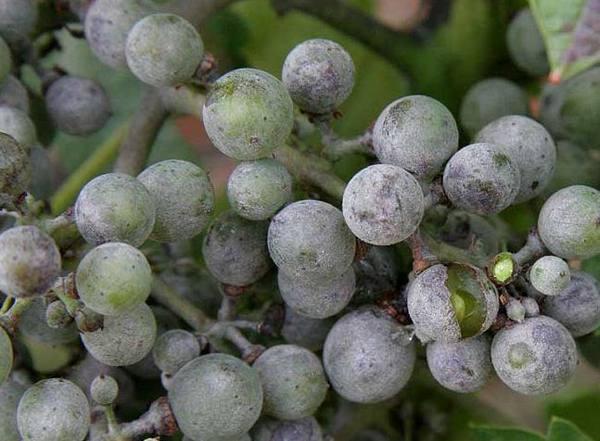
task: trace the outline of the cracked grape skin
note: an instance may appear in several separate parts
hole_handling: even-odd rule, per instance
[[[447,265],[437,264],[428,268],[417,276],[408,286],[407,302],[409,314],[414,323],[417,337],[425,343],[431,341],[457,342],[463,338],[472,337],[483,333],[491,326],[497,315],[499,308],[499,302],[497,290],[487,277],[484,271],[471,265],[458,263],[452,263]]]
[[[152,270],[144,254],[137,249],[125,243],[112,242],[98,246],[86,254],[79,264],[76,273],[76,282],[78,294],[85,305],[96,312],[105,315],[118,315],[131,310],[141,303],[145,302],[149,295],[152,287]]]
[[[549,297],[544,297],[542,305],[542,310],[544,314],[555,319],[567,328],[574,337],[580,337],[590,333],[597,329],[600,325],[600,287],[595,277],[590,274],[583,272],[574,272],[568,285],[562,292],[555,296]]]
[[[196,358],[184,366],[173,378],[168,395],[171,406],[179,427],[184,434],[193,440],[232,439],[243,436],[257,421],[261,413],[263,402],[263,393],[258,372],[239,359],[227,354],[209,354]]]
[[[1,384],[0,385],[0,409],[3,409],[0,413],[0,432],[3,437],[3,441],[23,441],[18,432],[17,417],[17,410],[19,402],[26,389],[26,385],[21,384],[11,377]]]
[[[263,417],[257,423],[251,431],[252,441],[323,441],[323,435],[321,427],[314,417],[308,417],[292,421],[279,421],[274,419]]]
[[[521,323],[502,330],[497,333],[492,343],[491,357],[494,368],[501,380],[509,387],[517,392],[527,395],[540,395],[552,393],[562,388],[574,374],[577,363],[577,351],[575,342],[566,328],[554,319],[544,316],[539,316],[526,319]]]
[[[45,103],[50,117],[59,130],[65,133],[76,136],[84,136],[92,134],[104,127],[112,113],[110,99],[101,84],[90,79],[70,75],[66,75],[51,83],[45,94]]]
[[[27,151],[10,136],[0,132],[0,199],[7,197],[15,197],[27,190],[31,182],[31,164]]]
[[[335,315],[344,309],[349,303],[353,295],[356,285],[356,278],[353,268],[349,267],[341,276],[323,281],[319,280],[315,281],[308,276],[287,275],[283,270],[278,272],[278,287],[284,302],[298,313],[304,316],[315,319],[324,319]]]
[[[317,351],[322,349],[325,340],[331,328],[335,322],[334,318],[322,319],[314,319],[303,315],[296,312],[292,307],[285,306],[285,317],[282,329],[281,334],[287,343],[297,345],[308,349],[312,351]]]
[[[324,400],[328,389],[328,385],[320,359],[313,353],[307,349],[294,345],[287,345],[283,344],[271,347],[261,354],[252,366],[257,370],[260,377],[264,395],[263,413],[281,420],[295,420],[309,416],[315,413]]]
[[[2,326],[0,328],[0,386],[7,380],[11,371],[13,366],[14,356],[12,344],[11,340],[9,336]]]
[[[81,333],[81,339],[88,352],[97,360],[109,366],[126,366],[136,363],[141,360],[151,351],[155,341],[157,329],[156,321],[150,307],[143,303],[129,311],[117,316],[105,316],[103,328],[93,332]]]
[[[529,280],[535,289],[545,295],[552,296],[557,295],[568,286],[570,279],[570,271],[567,262],[555,256],[544,256],[535,261],[529,271]]]
[[[58,247],[51,237],[35,226],[18,226],[9,229],[0,234],[0,291],[14,297],[22,297],[41,296],[51,287],[60,274],[61,266],[61,257]]]
[[[153,359],[157,367],[163,372],[170,375],[174,375],[187,363],[200,355],[201,348],[197,338],[190,332],[180,329],[169,330],[158,337],[153,348]]]
[[[36,128],[33,122],[26,113],[19,109],[14,107],[4,106],[0,106],[0,131],[13,137],[28,153],[37,142],[37,135]]]
[[[83,441],[86,437],[90,424],[90,410],[87,397],[81,389],[70,381],[58,378],[52,378],[40,381],[27,389],[21,399],[18,407],[17,416],[19,431],[24,441]]]
[[[433,342],[427,345],[426,349],[428,366],[434,378],[444,387],[457,393],[472,393],[482,388],[492,376],[492,366],[490,356],[490,348],[491,342],[490,337],[484,334],[452,343],[442,342]]]
[[[132,27],[150,11],[137,0],[94,0],[86,14],[84,28],[86,40],[92,51],[101,62],[113,68],[127,68],[125,49],[127,36]]]
[[[303,42],[296,46],[287,56],[284,62],[282,72],[282,80],[294,102],[303,110],[315,114],[325,114],[333,111],[349,97],[354,85],[355,67],[350,54],[339,44],[330,40],[322,39],[312,39]]]
[[[421,95],[413,95],[398,99],[386,107],[377,119],[373,131],[373,144],[376,156],[381,163],[395,165],[401,167],[415,176],[418,180],[429,180],[442,170],[445,163],[458,150],[459,133],[456,123],[451,113],[443,104],[432,98]]]
[[[0,0],[0,35],[10,46],[15,45],[22,44],[25,39],[33,32],[38,20],[38,12],[37,3],[33,0]]]
[[[128,66],[134,75],[143,82],[155,87],[175,86],[191,80],[202,60],[204,49],[203,41],[193,25],[183,18],[174,14],[161,13],[150,15],[137,22],[129,32],[126,43],[125,52]]]
[[[346,272],[354,260],[356,245],[356,241],[345,222],[341,211],[335,207],[325,202],[314,200],[301,200],[288,205],[273,218],[269,226],[268,235],[268,247],[271,258],[279,268],[289,276],[304,279],[308,278],[315,283],[334,279]]]
[[[75,219],[78,229],[85,240],[92,245],[99,245],[106,242],[124,242],[136,247],[142,245],[152,232],[156,215],[156,205],[153,197],[142,183],[129,175],[118,173],[108,173],[97,177],[86,184],[80,192],[76,202],[74,211]]]
[[[580,185],[574,185],[562,189],[550,196],[543,205],[538,217],[538,233],[545,246],[554,254],[565,259],[578,258],[588,258],[600,254],[600,191],[591,187]]]
[[[414,342],[410,341],[407,333],[402,326],[383,311],[375,307],[363,307],[347,314],[337,321],[327,337],[323,351],[323,361],[326,372],[333,389],[347,400],[359,403],[373,403],[382,401],[392,397],[404,387],[410,378],[415,364],[416,354]]]
[[[203,108],[203,120],[208,136],[217,149],[227,156],[239,160],[253,160],[268,157],[274,149],[285,143],[292,130],[294,117],[292,100],[284,86],[278,79],[267,73],[256,69],[244,68],[234,70],[219,78],[213,85]]]
[[[512,204],[520,189],[520,174],[518,166],[513,159],[504,152],[501,146],[487,143],[476,143],[464,147],[451,157],[446,165],[443,176],[443,185],[445,193],[454,206],[469,212],[482,215],[487,215],[499,213]]]
[[[208,229],[203,243],[202,252],[208,270],[216,279],[222,283],[235,286],[247,286],[257,281],[265,275],[272,266],[267,249],[267,236],[268,222],[255,222],[242,218],[231,211],[226,211],[214,220]]]
[[[116,399],[119,392],[119,387],[117,382],[112,376],[101,374],[92,381],[90,388],[90,396],[92,397],[93,401],[101,405],[111,405]]]
[[[532,76],[538,77],[547,74],[549,70],[548,59],[543,38],[538,28],[534,17],[529,8],[524,8],[514,17],[507,28],[506,37],[507,48],[512,61],[522,70]]]
[[[515,203],[527,201],[540,194],[552,179],[556,161],[556,147],[551,135],[542,125],[530,118],[519,115],[508,115],[500,118],[486,125],[474,138],[474,143],[489,143],[499,145],[518,167],[520,174],[520,189],[515,199]]]
[[[228,180],[227,187],[227,194],[230,205],[235,212],[246,219],[255,220],[265,220],[273,216],[281,207],[292,199],[292,178],[285,166],[273,159],[262,159],[262,160],[242,162],[234,169]]]
[[[466,92],[461,103],[459,120],[461,125],[466,131],[470,137],[475,136],[479,130],[489,123],[503,116],[510,115],[528,115],[528,98],[526,93],[516,84],[503,78],[487,78],[475,84]]]
[[[181,160],[165,160],[150,166],[141,173],[138,178],[154,198],[156,205],[156,220],[150,238],[162,242],[172,242],[190,239],[197,235],[205,228],[214,209],[214,190],[207,174],[203,169],[190,162]]]
[[[342,207],[344,218],[351,231],[362,241],[375,245],[390,245],[401,242],[411,235],[418,227],[423,217],[424,209],[424,201],[423,192],[418,182],[410,173],[399,167],[387,164],[377,164],[365,168],[360,171],[350,180],[344,192]]]

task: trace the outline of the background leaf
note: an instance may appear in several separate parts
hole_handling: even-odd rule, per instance
[[[534,432],[513,428],[507,428],[483,426],[473,426],[472,428],[475,441],[544,441],[544,437]]]
[[[574,424],[562,418],[556,417],[552,419],[548,434],[548,441],[594,441],[585,434]]]

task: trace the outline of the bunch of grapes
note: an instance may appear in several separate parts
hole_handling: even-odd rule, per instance
[[[530,116],[527,93],[515,83],[497,76],[477,83],[466,93],[457,120],[446,106],[428,95],[401,96],[386,106],[360,140],[343,140],[332,128],[340,105],[351,95],[357,73],[351,55],[337,42],[318,38],[299,43],[286,57],[280,79],[260,69],[240,68],[218,76],[191,16],[139,0],[68,1],[81,19],[86,43],[102,64],[130,72],[160,99],[164,112],[199,109],[209,139],[220,152],[238,162],[226,185],[227,210],[219,210],[210,173],[192,162],[176,159],[160,161],[134,173],[117,171],[96,175],[81,187],[72,208],[54,218],[30,192],[40,167],[33,159],[45,127],[36,125],[16,65],[32,63],[43,83],[42,99],[54,128],[71,136],[87,136],[103,128],[112,115],[110,98],[99,82],[37,65],[31,39],[39,19],[35,0],[0,0],[0,215],[9,221],[0,223],[0,289],[4,303],[0,310],[0,432],[4,441],[124,441],[179,432],[189,441],[323,441],[328,435],[315,416],[338,397],[354,403],[378,403],[401,394],[416,369],[427,369],[440,386],[460,394],[480,391],[494,375],[519,394],[540,395],[559,391],[573,378],[579,358],[575,339],[593,332],[600,326],[600,286],[593,276],[578,269],[579,261],[600,255],[600,190],[571,180],[550,193],[561,170],[561,142],[586,151],[599,148],[600,67],[594,67],[542,93],[538,118]],[[466,250],[456,245],[458,230],[445,241],[441,230],[457,213],[482,225],[509,207],[535,200],[544,202],[525,242],[510,251]],[[507,45],[516,65],[533,76],[548,72],[544,47],[529,10],[517,15],[508,30]],[[121,423],[114,409],[135,399],[132,377],[160,383],[164,391],[138,419]],[[323,162],[337,147],[360,143],[368,163],[345,184]],[[86,354],[74,365],[72,356],[58,370],[72,364],[63,377],[50,378],[32,362],[35,349]],[[395,256],[404,249],[412,254],[412,267],[404,272]],[[321,134],[318,148],[305,139]]]

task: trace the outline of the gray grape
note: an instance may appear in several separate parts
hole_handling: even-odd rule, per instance
[[[92,381],[90,388],[90,395],[95,402],[101,405],[111,405],[116,399],[119,392],[119,387],[117,382],[112,376],[101,374]]]
[[[555,256],[544,256],[535,261],[529,271],[529,279],[534,288],[543,294],[551,296],[558,294],[566,288],[570,280],[570,273],[568,265],[565,261]]]
[[[33,31],[38,19],[38,14],[37,3],[33,0],[0,0],[0,36],[11,46],[16,46],[23,43]]]
[[[200,355],[200,345],[197,338],[191,333],[187,331],[179,329],[173,329],[165,332],[158,337],[154,345],[153,352],[153,358],[156,365],[161,371],[167,374],[174,375],[187,363]]]
[[[0,197],[5,197],[14,198],[26,190],[29,186],[31,182],[31,163],[26,149],[19,144],[10,136],[0,132]]]
[[[0,131],[12,136],[28,153],[37,142],[37,135],[35,125],[26,113],[19,109],[14,107],[0,106]]]

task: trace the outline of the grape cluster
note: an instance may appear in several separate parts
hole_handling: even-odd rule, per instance
[[[589,180],[580,184],[568,171],[600,144],[599,67],[592,67],[562,83],[544,86],[537,109],[530,109],[528,92],[515,82],[492,76],[469,87],[456,115],[438,99],[420,94],[392,99],[358,141],[339,137],[334,124],[359,75],[349,52],[337,42],[318,38],[298,43],[285,57],[280,79],[261,69],[241,67],[217,77],[213,58],[182,1],[180,10],[148,0],[98,0],[73,4],[90,50],[105,65],[126,71],[160,102],[156,120],[176,111],[201,116],[207,136],[218,151],[234,161],[222,199],[214,175],[191,161],[169,159],[129,169],[118,161],[114,172],[98,171],[83,182],[71,208],[55,217],[39,198],[47,189],[40,175],[50,156],[41,144],[48,129],[38,113],[48,113],[45,122],[67,135],[86,137],[106,127],[112,115],[111,97],[99,82],[28,60],[43,81],[35,104],[18,74],[33,49],[31,35],[39,27],[36,1],[0,0],[0,410],[0,438],[9,441],[95,441],[173,435],[177,427],[188,441],[323,441],[328,437],[318,420],[342,400],[358,403],[379,403],[394,398],[425,364],[437,384],[456,393],[473,393],[485,387],[494,375],[513,391],[530,396],[557,392],[573,378],[578,361],[576,339],[598,331],[600,324],[600,285],[593,275],[580,270],[579,261],[600,256],[600,195],[592,166]],[[519,12],[509,25],[506,41],[511,60],[528,75],[543,76],[549,69],[542,39],[529,9]],[[137,410],[132,377],[161,384],[166,392],[136,421],[120,424],[114,414],[129,405]],[[500,216],[522,202],[540,209],[521,249]],[[328,160],[355,143],[369,160],[344,183]],[[66,358],[44,370],[35,354],[38,347]],[[138,115],[131,122],[128,135],[151,123]],[[34,385],[18,377],[21,368],[37,373]],[[377,431],[365,430],[356,439],[380,440]],[[54,376],[78,358],[65,379]],[[136,136],[127,136],[121,147],[137,142]],[[574,151],[571,163],[560,156]]]

